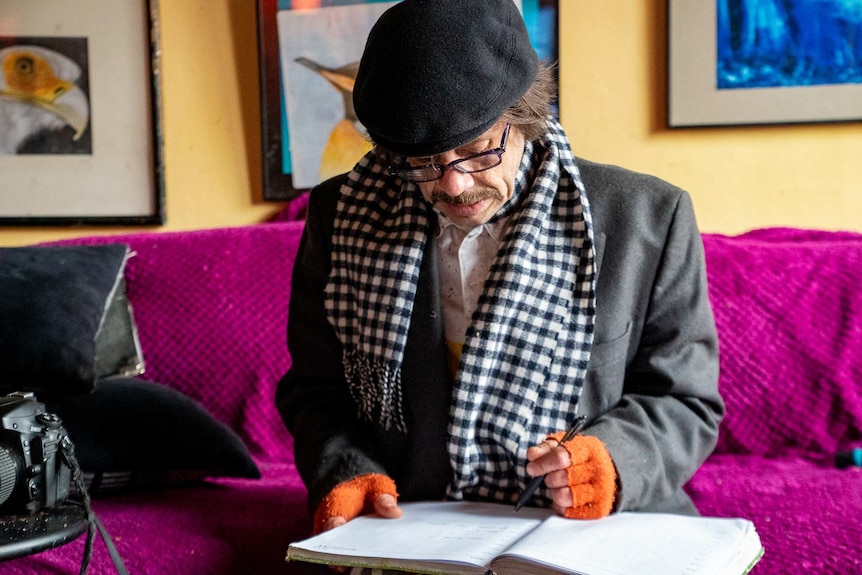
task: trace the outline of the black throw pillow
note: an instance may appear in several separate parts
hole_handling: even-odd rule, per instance
[[[98,381],[119,375],[130,376],[143,372],[143,361],[130,305],[126,298],[123,273],[129,253],[129,247],[120,243],[94,246],[38,246],[15,248],[0,248],[0,392],[34,391],[42,398],[56,394],[85,393],[91,391]]]
[[[124,490],[137,489],[199,481],[207,477],[227,477],[260,478],[259,470],[239,436],[226,425],[214,419],[202,405],[181,393],[164,385],[134,378],[121,378],[100,384],[92,394],[66,397],[45,403],[46,410],[59,416],[74,446],[78,461],[86,476],[92,476],[88,491],[93,495]]]

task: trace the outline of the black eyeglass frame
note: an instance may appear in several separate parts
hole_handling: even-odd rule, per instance
[[[391,157],[387,151],[388,173],[414,183],[422,183],[441,179],[446,171],[453,169],[462,173],[478,173],[499,166],[502,162],[502,156],[505,152],[511,124],[507,123],[502,134],[500,143],[498,147],[465,157],[454,160],[444,165],[433,163],[417,166],[397,168],[392,165]],[[465,169],[459,165],[472,160],[492,155],[497,157],[497,163],[473,170]],[[424,172],[427,177],[419,175]]]

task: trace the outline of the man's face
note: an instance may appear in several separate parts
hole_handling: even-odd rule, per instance
[[[480,172],[463,173],[453,169],[445,170],[441,179],[417,184],[424,198],[460,227],[473,227],[486,223],[512,196],[524,146],[523,134],[513,124],[509,129],[508,141],[500,165]],[[477,139],[459,148],[430,157],[409,158],[412,165],[433,163],[441,165],[500,146],[501,139],[506,123],[501,120]]]

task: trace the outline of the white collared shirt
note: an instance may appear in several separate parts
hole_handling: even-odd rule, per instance
[[[466,331],[471,322],[491,266],[501,245],[509,218],[503,218],[471,228],[463,228],[456,225],[443,214],[439,212],[439,231],[435,239],[438,245],[440,257],[439,268],[440,272],[441,302],[443,311],[444,329],[450,353],[450,371],[454,374],[460,359],[461,348],[465,340]]]

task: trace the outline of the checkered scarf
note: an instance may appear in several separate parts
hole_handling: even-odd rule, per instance
[[[514,500],[527,482],[525,450],[552,432],[565,429],[574,417],[589,358],[595,317],[595,275],[592,230],[587,198],[562,126],[550,118],[545,136],[524,151],[521,178],[530,169],[532,183],[504,207],[511,220],[466,335],[450,413],[448,451],[455,476],[447,494],[454,499]],[[333,237],[332,269],[326,289],[326,311],[344,348],[345,376],[361,417],[389,428],[406,431],[402,408],[401,367],[424,246],[430,235],[429,208],[414,185],[387,176],[385,166],[372,151],[350,172],[339,201]],[[547,503],[545,492],[536,496]]]

